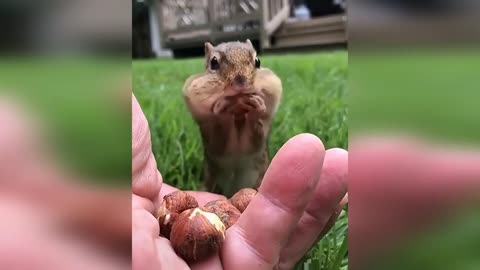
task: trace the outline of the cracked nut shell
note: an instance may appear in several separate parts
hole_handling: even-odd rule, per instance
[[[227,200],[216,200],[210,202],[205,205],[202,209],[209,212],[214,213],[219,217],[226,227],[226,229],[227,229],[236,223],[241,214],[239,210]]]
[[[250,202],[257,193],[258,192],[254,189],[250,188],[243,188],[233,195],[230,199],[231,204],[234,205],[242,214]]]
[[[225,238],[225,226],[216,214],[204,211],[200,207],[183,211],[176,219],[172,227],[170,238],[172,246],[177,254],[186,261],[200,261],[207,258],[219,251]]]
[[[160,234],[169,239],[171,231],[172,226],[179,214],[188,209],[198,207],[198,203],[194,197],[185,192],[181,191],[176,191],[171,193],[164,196],[163,201],[160,207],[157,212],[157,217],[160,227]]]

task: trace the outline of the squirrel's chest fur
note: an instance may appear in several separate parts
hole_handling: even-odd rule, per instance
[[[252,187],[257,185],[263,176],[268,165],[267,143],[268,131],[268,127],[264,126],[263,121],[254,114],[248,113],[242,116],[225,115],[212,117],[212,118],[199,125],[201,130],[205,154],[204,177],[207,182],[215,183],[216,188],[220,188],[224,194],[228,194],[237,190],[243,187]]]
[[[265,132],[262,120],[253,114],[248,113],[240,116],[236,115],[220,115],[211,117],[204,125],[200,125],[204,144],[210,154],[217,156],[240,156],[251,155],[261,151],[265,146]]]

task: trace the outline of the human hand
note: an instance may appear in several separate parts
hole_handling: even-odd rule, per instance
[[[133,221],[132,234],[132,265],[135,270],[153,269],[289,269],[330,229],[346,201],[348,152],[341,149],[331,149],[326,152],[321,141],[313,135],[303,134],[290,139],[279,151],[271,163],[257,194],[236,224],[227,230],[223,247],[219,254],[204,261],[189,265],[176,255],[167,239],[159,237],[159,225],[152,213],[158,208],[158,200],[175,189],[162,183],[151,148],[150,134],[147,121],[136,99],[132,95],[132,217]],[[201,204],[220,197],[219,195],[201,192],[190,192]]]
[[[0,215],[3,219],[0,223],[0,269],[93,269],[111,270],[130,269],[131,239],[131,220],[129,212],[129,191],[124,188],[105,188],[92,184],[92,179],[83,179],[68,168],[55,157],[51,142],[45,134],[47,129],[42,117],[20,98],[0,96],[0,125],[3,129],[0,133]]]
[[[397,249],[408,243],[412,245],[419,236],[438,231],[445,234],[446,230],[438,230],[448,218],[456,221],[460,219],[459,214],[477,204],[480,192],[480,156],[478,150],[435,144],[412,136],[371,133],[353,140],[349,145],[354,151],[350,158],[350,173],[349,193],[354,194],[349,215],[349,261],[354,262],[357,268],[361,264],[366,269],[373,269],[370,264],[378,263],[379,259],[390,254],[399,254]],[[441,260],[451,261],[451,257],[431,256],[436,265],[444,265]],[[441,245],[442,243],[429,243],[433,245]],[[435,254],[432,250],[429,254]]]

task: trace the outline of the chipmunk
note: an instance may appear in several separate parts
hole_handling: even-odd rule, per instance
[[[262,67],[251,41],[247,39],[245,42],[232,42],[222,43],[214,47],[211,43],[205,42],[205,73],[190,76],[186,81],[183,88],[184,101],[193,118],[199,127],[204,148],[203,189],[230,196],[240,189],[246,187],[258,188],[269,164],[267,146],[272,120],[277,109],[282,95],[282,82],[271,70]]]

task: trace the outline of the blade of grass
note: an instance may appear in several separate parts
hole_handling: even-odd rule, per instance
[[[341,264],[345,256],[348,249],[348,235],[345,235],[344,239],[341,246],[340,247],[332,264],[330,268],[330,270],[336,270],[340,269]]]

